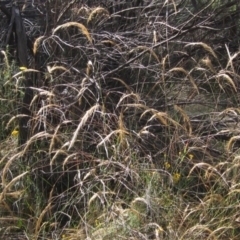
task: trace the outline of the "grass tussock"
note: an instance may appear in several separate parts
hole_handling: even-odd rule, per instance
[[[4,239],[9,239],[13,236],[19,239],[90,239],[94,240],[115,239],[153,239],[157,240],[198,239],[239,239],[239,206],[240,182],[239,122],[240,118],[239,97],[239,71],[238,66],[239,50],[233,47],[234,39],[227,45],[225,37],[232,25],[221,27],[227,20],[221,21],[226,7],[222,1],[206,5],[187,3],[187,8],[182,8],[181,1],[174,1],[170,3],[156,1],[158,8],[147,3],[127,6],[125,2],[111,6],[97,7],[99,3],[92,0],[90,7],[71,0],[65,7],[60,0],[50,4],[53,11],[49,12],[52,20],[46,28],[34,31],[25,23],[28,36],[33,36],[33,64],[28,67],[19,66],[11,49],[6,47],[1,53],[0,126],[0,168],[1,172],[0,197],[0,235]],[[27,134],[27,139],[23,144],[19,144],[22,128]],[[170,12],[166,20],[162,18],[166,11]],[[232,4],[228,9],[234,12]],[[31,80],[32,86],[25,86]],[[230,13],[233,18],[239,15]]]

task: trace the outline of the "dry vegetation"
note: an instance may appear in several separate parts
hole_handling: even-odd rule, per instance
[[[33,49],[29,56],[29,68],[20,68],[11,48],[4,46],[4,16],[2,20],[0,89],[1,135],[0,169],[1,173],[0,198],[0,234],[3,239],[90,239],[94,240],[121,239],[183,239],[219,239],[240,239],[240,218],[239,211],[240,177],[239,128],[240,111],[239,104],[240,77],[238,68],[239,54],[239,15],[240,5],[238,1],[202,0],[142,1],[133,1],[131,6],[123,1],[115,2],[115,6],[110,5],[111,1],[95,1],[49,1],[21,6],[27,34],[33,42]],[[25,144],[18,145],[18,121],[23,117],[20,111],[25,89],[26,72],[36,79],[31,88],[34,94],[30,104],[31,116],[27,126],[29,135]]]

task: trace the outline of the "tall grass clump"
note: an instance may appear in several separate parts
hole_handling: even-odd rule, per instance
[[[7,50],[2,51],[1,94],[1,154],[0,221],[2,225],[0,235],[9,239],[12,235],[26,239],[188,239],[238,239],[240,235],[238,210],[239,180],[239,96],[238,51],[235,40],[238,33],[238,4],[221,1],[174,1],[170,3],[159,1],[133,1],[129,6],[127,2],[108,4],[92,1],[88,6],[79,1],[71,1],[66,4],[59,0],[54,3],[46,0],[48,8],[41,13],[52,20],[37,34],[25,22],[28,36],[33,38],[33,54],[34,64],[28,69],[19,69],[18,62],[10,58]],[[31,111],[28,123],[28,138],[24,144],[18,145],[19,110],[24,96],[25,71],[33,73],[37,84],[31,88],[34,95],[28,107]],[[32,22],[39,27],[43,20],[36,19]],[[232,18],[225,14],[226,8]],[[235,30],[235,35],[226,39]]]

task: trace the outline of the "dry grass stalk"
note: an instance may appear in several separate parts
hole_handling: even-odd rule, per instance
[[[129,93],[131,94],[124,94],[120,99],[116,107],[117,109],[123,101],[124,99],[129,98],[134,99],[132,98],[136,99],[136,100],[138,104],[140,100],[140,96],[138,94],[134,93]]]
[[[189,79],[193,87],[197,92],[199,95],[199,91],[197,86],[194,80],[191,76],[185,69],[180,67],[175,67],[177,68],[173,68],[168,72],[175,72],[173,71],[180,72],[181,72],[185,74]]]
[[[23,218],[16,217],[10,216],[12,217],[0,217],[0,221],[4,221],[2,222],[8,221],[10,222],[15,221],[13,222],[17,221],[21,221],[25,222],[27,220]]]
[[[202,59],[201,62],[202,63],[209,68],[212,73],[216,73],[216,70],[215,70],[211,61],[209,57],[207,55],[207,57]]]
[[[77,153],[72,153],[74,154],[67,155],[67,156],[64,160],[62,164],[63,171],[64,169],[65,171],[65,166],[68,162],[68,161],[73,159],[79,154]]]
[[[219,113],[219,116],[225,117],[226,115],[230,114],[234,116],[238,116],[238,115],[240,112],[240,108],[230,107],[231,108],[226,108],[226,109]]]
[[[165,120],[170,118],[168,116],[167,113],[163,112],[159,112],[155,110],[151,110],[151,111],[153,115],[148,121],[148,122],[156,118],[165,126],[169,126],[168,122]],[[141,116],[141,117],[148,112],[150,111],[145,111]]]
[[[90,12],[91,9],[87,7],[83,6],[79,9],[78,8],[77,14],[81,14],[80,15],[85,17],[89,16]]]
[[[115,192],[105,191],[100,191],[98,192],[93,194],[93,195],[89,200],[87,204],[89,208],[90,206],[95,199],[100,199],[100,202],[103,203],[106,198],[106,195],[113,195],[117,194]]]
[[[40,91],[39,92],[39,93],[33,97],[33,98],[29,106],[32,107],[34,105],[35,101],[39,99],[39,96],[46,96],[50,98],[53,98],[55,95],[51,92],[48,91],[35,88],[31,88],[34,90]],[[40,112],[44,109],[40,109],[42,110],[39,110],[38,115],[39,113]],[[54,107],[53,105],[52,107]],[[45,107],[46,109],[46,106]]]
[[[154,137],[155,135],[149,131],[147,129],[153,126],[150,125],[148,126],[144,126],[137,134],[137,136],[141,138],[141,135],[150,135]]]
[[[4,85],[7,86],[7,84],[11,83],[12,79],[16,78],[17,82],[16,80],[16,87],[17,89],[20,81],[21,80],[24,82],[26,80],[24,76],[24,73],[36,72],[40,72],[40,71],[33,69],[25,69],[27,70],[22,70],[14,75],[13,75],[11,79],[7,81],[6,82]]]
[[[217,56],[213,50],[210,46],[202,42],[196,42],[194,43],[190,43],[184,46],[184,48],[191,46],[200,46],[202,47],[208,52],[215,58],[218,59]]]
[[[10,69],[10,67],[8,57],[5,51],[1,50],[1,52],[4,56],[5,66],[7,67],[7,71],[11,70]]]
[[[77,128],[73,134],[73,136],[70,142],[68,149],[69,151],[72,148],[77,138],[78,134],[81,129],[86,123],[87,121],[95,112],[97,110],[101,107],[99,106],[101,105],[97,104],[93,106],[88,110],[87,110],[85,114],[82,118]]]
[[[144,50],[144,52],[148,52],[156,59],[159,64],[161,64],[161,62],[155,52],[151,49],[145,46],[139,46],[133,49],[128,53],[130,53],[134,52],[138,50]]]
[[[10,183],[9,183],[5,186],[4,186],[3,190],[0,194],[0,203],[5,196],[8,190],[12,191],[9,189],[19,180],[27,174],[30,172],[26,171],[12,179]]]
[[[233,146],[236,141],[240,140],[240,136],[234,136],[232,137],[231,137],[226,146],[226,150],[228,151],[232,151],[231,150]]]
[[[182,116],[185,124],[186,123],[188,127],[188,128],[186,127],[186,131],[188,129],[188,131],[189,135],[192,135],[192,129],[191,122],[189,117],[184,110],[180,107],[176,105],[174,105],[174,107]]]
[[[164,112],[160,112],[153,109],[151,109],[151,111],[153,114],[153,116],[147,121],[150,121],[155,118],[159,119],[162,124],[166,126],[169,126],[168,122],[166,121],[168,121],[174,125],[176,127],[180,127],[184,129],[184,127],[182,126],[177,122],[170,117],[169,116],[168,114]]]
[[[105,16],[109,17],[110,15],[108,11],[104,8],[100,7],[98,7],[94,9],[90,14],[87,20],[87,24],[88,24],[95,20],[98,15],[99,17],[101,13],[101,17]]]
[[[63,144],[59,137],[57,135],[59,130],[61,126],[60,123],[55,129],[54,133],[49,146],[49,154],[51,154],[51,152],[52,152],[56,142],[62,143]]]
[[[13,207],[11,205],[11,207],[6,203],[5,199],[1,199],[3,200],[0,202],[0,207],[1,211],[5,210],[6,208],[6,211],[10,214],[8,215],[14,216],[14,214],[11,208]]]
[[[18,118],[27,117],[29,116],[24,114],[23,114],[19,114],[17,115],[12,117],[8,122],[6,126],[6,129],[8,129],[10,125],[14,120],[18,120]]]
[[[88,77],[92,77],[92,76],[94,72],[94,68],[93,64],[91,60],[89,60],[87,64],[86,70],[86,74]]]
[[[25,190],[19,190],[17,191],[12,192],[8,193],[5,193],[6,198],[7,197],[10,197],[15,199],[19,199],[23,194]]]
[[[69,22],[65,23],[59,26],[53,30],[53,34],[56,34],[57,31],[61,29],[66,29],[70,27],[77,27],[83,34],[84,35],[85,35],[89,42],[92,43],[92,39],[87,28],[82,24],[77,22]]]
[[[174,0],[172,0],[172,1],[174,8],[175,13],[177,13],[177,6]],[[167,1],[166,0],[166,2],[167,2]]]
[[[80,90],[79,91],[77,97],[76,95],[76,100],[77,98],[79,103],[81,106],[81,100],[83,96],[86,91],[89,91],[89,88],[85,87],[84,86],[84,85],[87,81],[89,79],[85,78],[84,78],[81,85],[82,85]]]
[[[40,139],[47,139],[47,138],[51,139],[53,135],[44,131],[42,132],[40,132],[31,137],[27,142],[22,152],[21,153],[23,156],[28,150],[28,149],[31,145],[32,144],[36,141]]]
[[[168,53],[163,59],[162,57],[162,63],[161,61],[162,66],[161,71],[161,80],[157,81],[156,82],[154,85],[147,94],[147,98],[150,94],[151,93],[152,93],[157,85],[164,83],[165,83],[165,73],[166,65],[166,61],[169,57]]]
[[[111,40],[104,40],[100,42],[108,46],[109,45],[116,47],[121,53],[122,51],[122,50],[120,46],[115,42]]]
[[[49,104],[47,105],[42,107],[38,110],[37,115],[41,115],[42,114],[49,109],[52,109],[50,108],[55,109],[59,109],[59,105],[53,104]],[[49,94],[49,96],[54,96],[51,94]]]
[[[213,167],[213,166],[209,164],[204,162],[202,162],[198,163],[194,164],[194,165],[189,172],[187,177],[191,177],[190,176],[194,170],[196,168],[200,168],[204,170],[205,170],[205,176],[208,180],[209,179],[212,177],[217,178],[213,174],[218,175],[225,185],[226,189],[230,188],[229,187],[229,185],[227,181],[224,177],[223,174],[216,169],[216,167]]]
[[[78,229],[80,228],[79,227],[75,228],[69,228],[65,227],[63,230],[62,236],[64,236],[64,239],[69,240],[74,240],[87,239],[90,237],[87,237],[85,231],[87,230],[83,228]]]
[[[130,94],[132,91],[132,90],[130,86],[126,84],[124,80],[123,80],[119,78],[114,77],[110,78],[121,83],[129,92]]]
[[[206,232],[209,234],[207,238],[208,239],[212,239],[217,240],[216,236],[214,235],[212,230],[208,227],[204,225],[199,224],[197,225],[192,227],[186,230],[181,237],[180,240],[184,240],[187,239],[188,234],[193,237],[193,235],[196,239],[197,238],[202,235]],[[212,236],[211,237],[211,238],[208,237]]]
[[[161,74],[162,78],[162,81],[164,84],[165,80],[165,73],[166,65],[166,61],[169,57],[168,53],[162,60],[162,76]]]
[[[41,36],[39,37],[34,41],[33,48],[33,54],[36,55],[38,49],[40,44],[44,38],[47,38],[45,36]]]
[[[228,230],[234,231],[235,227],[231,226],[221,226],[223,227],[219,227],[213,231],[212,232],[208,237],[208,239],[213,239],[211,238],[216,239],[220,239],[216,236],[218,236],[217,233],[220,232],[222,236],[224,233],[225,232],[230,231]]]
[[[224,200],[222,196],[219,194],[213,194],[215,193],[208,195],[203,199],[203,205],[210,204],[211,204],[211,203],[216,201],[220,203]]]
[[[68,69],[63,66],[58,66],[56,65],[52,67],[48,66],[47,69],[50,74],[52,74],[54,71],[59,70],[66,72],[70,72]]]
[[[234,82],[229,75],[228,75],[224,73],[221,73],[217,75],[217,77],[218,79],[223,78],[225,80],[231,85],[235,92],[237,92],[237,89]],[[219,83],[219,80],[218,81]]]
[[[122,148],[127,148],[129,145],[127,141],[126,134],[127,133],[128,133],[124,125],[124,118],[122,110],[119,117],[119,119],[118,124],[120,132],[119,133],[119,139],[120,139],[119,143]]]
[[[130,107],[142,109],[149,110],[149,107],[143,104],[138,104],[140,103],[136,104],[135,103],[133,104],[123,104],[119,106],[123,106],[129,108]]]
[[[57,21],[57,25],[58,24],[64,15],[73,5],[74,4],[76,3],[76,0],[70,0],[72,1],[65,2],[67,3],[64,7],[64,9],[59,13],[56,23]]]
[[[138,202],[143,203],[147,206],[145,207],[149,207],[149,203],[146,199],[141,197],[138,197],[134,199],[131,203],[131,207],[134,208],[135,203],[137,205],[140,203]]]
[[[97,148],[98,148],[104,144],[105,144],[105,142],[109,141],[109,140],[113,134],[114,135],[120,134],[118,135],[124,134],[128,134],[130,133],[124,130],[118,129],[113,131],[105,137],[99,144],[98,142]]]
[[[63,155],[68,156],[68,153],[66,151],[59,149],[59,151],[58,149],[52,158],[50,162],[50,167],[52,172],[52,166],[54,162],[57,158],[59,155]]]
[[[146,105],[142,104],[123,104],[119,106],[124,106],[128,108],[130,107],[137,108],[142,108],[146,110],[141,114],[140,119],[147,113],[150,112],[154,115],[147,121],[150,121],[155,118],[159,119],[162,124],[166,126],[170,126],[169,125],[166,120],[170,121],[175,127],[180,126],[181,128],[181,125],[175,121],[170,117],[168,115],[166,112],[160,112],[154,109],[148,108]]]
[[[22,152],[18,152],[18,153],[12,156],[7,162],[4,167],[2,171],[1,178],[2,183],[1,181],[1,183],[4,188],[7,184],[6,175],[13,161],[20,158],[22,154]],[[1,160],[1,164],[3,161],[4,160]]]
[[[39,216],[35,226],[35,231],[34,240],[37,240],[40,233],[39,230],[40,230],[43,219],[43,218],[48,211],[50,211],[51,207],[51,204],[53,203],[49,202],[48,204],[41,213],[40,216]]]
[[[215,168],[211,165],[207,163],[203,162],[198,163],[194,164],[194,165],[189,172],[188,177],[191,175],[195,168],[201,168],[206,170],[210,170],[208,169],[215,171],[213,172],[218,172],[216,168]]]

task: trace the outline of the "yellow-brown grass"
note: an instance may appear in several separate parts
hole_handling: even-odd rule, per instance
[[[69,72],[69,70],[63,66],[54,66],[52,67],[48,66],[47,69],[50,74],[52,74],[54,71],[59,70],[66,72]]]
[[[190,43],[185,45],[184,48],[191,46],[200,46],[202,47],[213,56],[217,59],[217,56],[213,50],[210,46],[202,42],[193,42],[195,43]]]
[[[237,94],[237,88],[234,82],[231,77],[227,74],[223,73],[219,73],[217,76],[218,81],[220,84],[219,80],[222,79],[227,81],[230,85],[230,87],[231,85],[233,89]]]
[[[42,36],[38,37],[34,42],[33,47],[33,54],[36,55],[38,49],[40,44],[45,37],[46,36]]]
[[[236,141],[240,140],[240,136],[234,136],[232,137],[231,137],[226,146],[227,151],[231,151],[233,146]]]
[[[104,8],[100,7],[98,7],[94,9],[90,14],[87,20],[87,24],[88,24],[95,20],[96,17],[101,15],[102,16],[110,16],[109,12]]]
[[[118,48],[119,51],[122,51],[121,47],[115,42],[111,40],[104,40],[100,42],[103,43],[105,45],[110,46],[108,45],[113,46],[114,46]]]
[[[182,115],[184,122],[185,124],[186,122],[186,132],[187,130],[190,136],[192,133],[192,128],[189,116],[188,116],[184,110],[180,107],[176,105],[174,105],[175,110],[176,110]]]
[[[97,104],[93,106],[88,110],[87,110],[85,114],[82,118],[77,128],[73,134],[73,136],[69,144],[68,150],[70,150],[73,146],[75,142],[77,139],[78,134],[80,130],[86,123],[89,118],[94,114],[96,110],[100,108],[100,106],[101,105]]]
[[[5,51],[2,50],[1,52],[4,56],[5,65],[7,68],[8,71],[10,68],[8,57]]]
[[[194,80],[191,76],[184,68],[180,67],[174,67],[176,68],[172,68],[169,72],[181,72],[185,74],[189,79],[193,87],[197,92],[199,95],[199,91],[197,86]]]
[[[6,191],[11,191],[11,187],[18,181],[22,178],[27,174],[30,172],[26,171],[12,179],[8,184],[4,186],[3,190],[0,194],[0,202],[1,202],[3,198],[4,198],[6,193],[8,192]],[[4,181],[5,183],[5,178]]]
[[[35,233],[34,240],[37,240],[39,236],[41,228],[41,226],[44,227],[44,222],[42,226],[42,224],[43,218],[48,211],[50,211],[52,203],[50,201],[48,204],[41,213],[40,216],[39,216],[35,226]]]
[[[139,46],[135,48],[130,51],[129,53],[136,52],[134,51],[141,50],[148,51],[156,60],[160,65],[161,62],[158,57],[156,53],[151,49],[145,46]]]
[[[57,27],[53,30],[53,34],[56,34],[56,32],[62,29],[66,29],[72,27],[77,27],[82,34],[87,38],[90,43],[92,43],[92,39],[88,30],[83,24],[76,22],[68,22],[66,23],[65,23]]]
[[[216,70],[215,70],[211,61],[209,57],[207,55],[207,57],[202,59],[201,62],[202,63],[209,68],[209,69],[212,73],[216,73]]]

